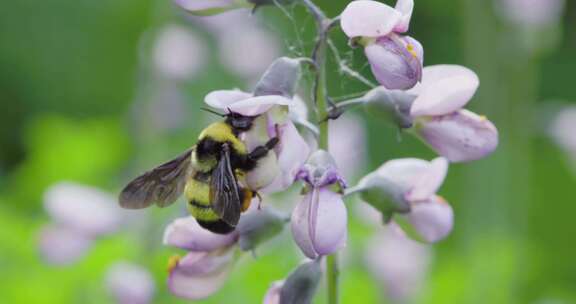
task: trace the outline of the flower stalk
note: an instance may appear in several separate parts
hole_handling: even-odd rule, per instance
[[[326,81],[326,58],[328,43],[328,32],[339,20],[338,16],[333,20],[326,17],[322,10],[310,0],[303,0],[304,5],[315,18],[317,25],[317,38],[311,57],[315,64],[315,70],[316,74],[313,86],[314,92],[313,93],[319,127],[318,148],[329,151],[328,143],[329,133],[328,104]],[[326,257],[326,280],[329,304],[339,304],[338,263],[337,252]]]

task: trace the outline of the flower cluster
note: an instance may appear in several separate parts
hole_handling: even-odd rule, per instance
[[[250,119],[251,127],[236,134],[249,152],[267,147],[255,165],[239,178],[238,184],[263,195],[287,190],[296,185],[301,187],[301,199],[296,200],[290,216],[281,214],[268,205],[266,196],[241,215],[238,225],[229,234],[216,234],[204,229],[193,217],[178,218],[165,229],[164,244],[186,250],[186,255],[170,259],[168,285],[172,293],[180,297],[196,300],[210,296],[224,285],[241,252],[253,251],[265,241],[279,234],[288,221],[295,244],[307,259],[282,281],[273,282],[263,303],[311,303],[322,272],[321,261],[327,260],[328,273],[334,274],[334,257],[323,259],[336,254],[347,245],[348,212],[344,202],[347,197],[356,196],[376,209],[387,229],[386,235],[390,242],[413,252],[426,264],[425,250],[404,236],[430,243],[444,239],[452,231],[454,214],[450,205],[437,193],[447,175],[449,162],[466,162],[484,158],[494,151],[498,143],[498,131],[487,118],[463,108],[472,99],[480,84],[478,76],[468,68],[455,65],[424,66],[424,47],[415,39],[407,35],[414,7],[414,0],[399,0],[395,7],[371,0],[351,1],[338,18],[329,19],[311,0],[300,1],[316,19],[318,27],[316,44],[310,57],[295,58],[281,57],[272,62],[251,92],[236,90],[217,90],[206,95],[204,102],[216,111]],[[334,143],[341,141],[364,145],[362,138],[355,142],[345,137],[344,132],[360,132],[361,128],[336,129],[341,119],[350,119],[346,110],[353,105],[362,105],[382,120],[419,137],[440,156],[430,161],[412,158],[390,160],[349,187],[338,167],[352,168],[358,174],[358,164],[339,164],[345,154]],[[373,74],[380,85],[371,89],[360,97],[335,103],[328,97],[324,64],[329,42],[328,33],[339,25],[349,38],[351,47],[362,47]],[[235,0],[219,1],[176,0],[178,5],[195,15],[211,15],[238,8],[255,8],[264,4],[278,4],[278,1]],[[378,264],[374,257],[383,251],[376,245],[369,254],[379,277],[394,289],[397,297],[404,297],[407,289],[395,286],[394,273],[405,273],[402,265]],[[310,67],[309,73],[314,73],[311,93],[297,96],[306,87],[299,87],[304,64]],[[309,121],[307,104],[314,104],[315,120]],[[419,281],[420,274],[406,274],[406,283]],[[364,147],[348,147],[362,152]]]

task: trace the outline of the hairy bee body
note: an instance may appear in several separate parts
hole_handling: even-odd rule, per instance
[[[221,157],[223,143],[227,143],[230,147],[230,163],[238,184],[241,204],[241,211],[245,211],[249,206],[253,196],[253,192],[244,185],[243,186],[245,171],[252,169],[252,163],[247,161],[248,157],[248,153],[245,145],[240,141],[230,125],[223,121],[214,123],[204,129],[199,136],[197,144],[192,153],[192,163],[193,173],[189,178],[186,184],[184,192],[188,203],[188,209],[192,216],[196,218],[198,223],[205,228],[214,232],[225,233],[232,231],[234,228],[221,219],[217,213],[213,210],[210,198],[210,188],[212,172],[216,167]]]
[[[191,214],[201,226],[215,233],[227,233],[233,230],[239,221],[240,214],[248,208],[255,193],[245,185],[245,173],[255,168],[258,160],[266,155],[279,142],[277,137],[271,138],[266,144],[257,147],[252,151],[248,151],[245,145],[238,137],[240,133],[250,130],[255,117],[245,116],[229,113],[224,121],[217,122],[212,124],[202,131],[195,146],[177,157],[139,176],[130,182],[122,191],[118,201],[123,208],[136,209],[145,208],[153,204],[164,207],[168,206],[175,202],[180,195],[184,193],[188,203],[188,208]]]

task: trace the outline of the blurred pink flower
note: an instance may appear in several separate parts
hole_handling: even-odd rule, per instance
[[[384,229],[380,229],[378,233],[371,239],[365,254],[366,262],[369,270],[379,281],[386,292],[387,296],[394,300],[402,303],[409,302],[414,299],[422,286],[426,275],[430,260],[430,252],[427,246],[408,239],[400,228],[394,224],[390,224]]]
[[[338,172],[333,159],[326,151],[319,150],[312,154],[306,165],[300,171],[298,178],[306,182],[309,188],[302,201],[296,205],[292,213],[291,222],[292,233],[295,241],[306,256],[312,259],[333,253],[345,246],[347,238],[347,212],[342,198],[342,194],[334,192],[333,185],[343,188],[345,184]]]
[[[341,15],[341,28],[350,39],[360,39],[356,41],[365,46],[365,52],[373,73],[380,84],[389,89],[399,89],[403,90],[411,88],[422,79],[423,49],[420,43],[412,37],[399,35],[408,31],[414,5],[413,0],[398,0],[395,9],[380,2],[368,0],[351,1]]]
[[[144,304],[151,303],[155,292],[155,285],[151,274],[144,268],[138,265],[128,262],[117,262],[109,268],[106,277],[106,285],[108,290],[115,299],[118,304]]]
[[[171,79],[180,80],[188,79],[198,74],[202,69],[206,61],[206,49],[202,40],[191,31],[184,27],[172,24],[161,29],[157,38],[152,53],[155,67],[162,75]]]
[[[521,26],[530,27],[540,27],[547,26],[551,24],[555,24],[559,22],[564,11],[565,4],[565,0],[496,0],[497,12],[499,12],[511,22]]]
[[[563,108],[559,111],[552,122],[549,130],[550,134],[559,145],[573,156],[576,157],[576,134],[573,132],[576,128],[576,106],[571,106]]]
[[[91,247],[93,243],[92,238],[72,229],[64,228],[57,225],[47,225],[40,230],[39,237],[39,248],[41,255],[45,262],[55,265],[69,265],[75,263],[85,255]]]
[[[43,226],[39,236],[39,250],[46,262],[58,265],[67,265],[76,262],[88,252],[97,237],[114,232],[119,228],[122,220],[122,211],[117,205],[116,200],[110,195],[98,189],[69,182],[61,182],[49,188],[44,194],[44,207],[54,223]]]
[[[246,23],[242,23],[229,27],[218,36],[220,60],[224,66],[234,73],[242,77],[249,79],[257,78],[280,54],[279,40],[273,34],[262,28],[254,24]]]
[[[97,236],[113,232],[118,229],[121,223],[122,215],[122,211],[117,205],[116,199],[113,196],[98,189],[70,182],[61,182],[49,188],[44,195],[44,206],[47,212],[54,221],[67,228],[72,229],[89,236]]]

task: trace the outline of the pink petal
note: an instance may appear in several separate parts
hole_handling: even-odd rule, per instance
[[[274,281],[270,286],[264,298],[263,303],[264,304],[280,304],[280,294],[284,281]]]
[[[294,124],[290,120],[282,127],[279,146],[278,149],[278,160],[281,173],[281,184],[285,189],[293,183],[299,170],[306,161],[311,151],[307,143],[298,131]]]
[[[211,258],[216,256],[205,255],[198,260],[197,255],[202,255],[202,253],[189,253],[190,257],[186,256],[170,271],[168,282],[168,286],[172,294],[182,298],[197,300],[206,298],[212,295],[220,289],[224,284],[229,276],[230,270],[230,263],[221,264],[217,267],[212,268],[213,271],[206,272],[202,271],[196,272],[190,270],[194,265],[200,268],[202,264],[211,263]],[[231,261],[232,252],[227,252],[225,256],[229,256]]]
[[[479,80],[477,75],[471,70],[462,66],[454,65],[437,65],[435,66],[425,67],[423,71],[422,83],[412,90],[419,95],[412,104],[411,113],[412,116],[422,116],[426,115],[430,116],[443,115],[453,112],[461,108],[468,103],[475,93],[479,85]]]
[[[205,252],[190,252],[180,260],[177,265],[178,271],[189,276],[195,276],[206,275],[211,273],[218,272],[229,266],[232,260],[232,251],[230,247],[216,252],[207,253]]]
[[[259,96],[247,98],[237,102],[229,106],[229,109],[234,112],[247,116],[256,116],[261,114],[269,110],[276,105],[281,105],[288,106],[292,104],[292,100],[283,96],[277,95],[268,95],[264,96]]]
[[[398,25],[401,20],[402,16],[400,12],[389,6],[380,2],[364,0],[350,2],[341,14],[341,26],[343,31],[349,38],[360,37],[379,37],[387,35],[392,32],[394,28]]]
[[[50,187],[44,196],[44,206],[49,215],[57,222],[64,226],[81,231],[83,233],[90,235],[98,235],[110,233],[116,230],[121,225],[121,210],[118,206],[115,198],[109,194],[94,188],[69,182],[63,182]]]
[[[407,238],[401,229],[393,222],[384,229],[379,229],[377,234],[370,240],[365,256],[368,268],[379,281],[386,291],[387,295],[398,302],[408,302],[416,296],[423,286],[427,273],[428,267],[430,263],[431,253],[429,247]]]
[[[366,145],[367,141],[366,134],[366,129],[364,120],[350,113],[350,115],[345,115],[330,123],[329,143],[330,153],[333,155],[340,170],[346,179],[351,179],[358,176],[361,170],[365,167],[367,156]],[[354,146],[354,150],[349,148]]]
[[[163,242],[166,245],[173,246],[192,251],[208,252],[232,245],[236,242],[238,237],[236,232],[224,235],[211,232],[201,227],[192,216],[188,216],[188,217],[176,219],[165,228]]]
[[[45,261],[51,264],[60,265],[68,265],[76,262],[85,255],[92,245],[92,239],[74,230],[54,225],[42,227],[39,237],[39,249],[42,256]]]
[[[144,304],[151,303],[155,290],[154,280],[148,270],[138,265],[128,262],[117,262],[111,266],[106,275],[106,285],[108,290],[115,298],[119,304]]]
[[[421,174],[416,181],[411,191],[406,195],[406,199],[410,201],[416,201],[429,199],[433,195],[435,194],[442,184],[446,176],[448,169],[448,160],[442,157],[440,157],[431,161],[426,171]]]
[[[296,206],[292,214],[291,226],[294,239],[305,255],[312,259],[322,256],[332,254],[345,246],[347,235],[347,212],[340,194],[335,193],[327,189],[315,189],[306,195],[302,201]]]
[[[205,103],[214,108],[223,110],[227,112],[227,109],[235,103],[248,98],[252,97],[252,94],[238,90],[219,90],[208,93],[205,98]]]
[[[402,33],[409,31],[409,26],[413,11],[414,5],[414,0],[398,0],[396,4],[395,9],[402,14],[400,21],[394,29],[395,32]]]
[[[430,201],[413,203],[411,212],[406,215],[407,219],[421,239],[427,242],[433,243],[443,239],[452,231],[453,225],[453,210],[449,204],[439,197],[434,197]]]
[[[483,158],[492,153],[496,148],[498,144],[498,132],[495,126],[487,119],[472,112],[465,110],[460,111],[450,114],[433,118],[431,120],[423,122],[419,132],[425,140],[436,152],[445,157],[452,162],[467,162]]]

